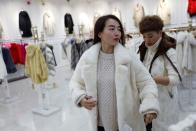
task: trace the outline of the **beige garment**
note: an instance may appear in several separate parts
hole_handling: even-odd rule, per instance
[[[26,48],[26,52],[25,69],[25,73],[29,76],[30,76],[33,82],[33,83],[40,84],[44,82],[48,79],[48,68],[43,55],[41,51],[39,46],[35,45],[30,45]]]
[[[157,15],[159,15],[160,16],[164,23],[165,24],[170,24],[171,18],[171,13],[170,8],[167,2],[165,1],[167,0],[160,0],[159,7],[158,5]]]
[[[135,26],[138,27],[139,23],[141,20],[145,15],[144,9],[142,5],[138,3],[134,8],[133,13],[133,17]]]

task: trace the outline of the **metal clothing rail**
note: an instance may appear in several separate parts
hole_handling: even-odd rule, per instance
[[[170,28],[165,28],[164,27],[163,32],[174,32],[187,31],[195,31],[196,30],[196,26],[194,26],[191,24],[187,25],[189,26],[176,27]],[[139,36],[142,34],[139,32],[132,32],[125,34],[127,35],[136,36],[134,35]]]
[[[196,30],[196,26],[191,26],[193,25],[189,26],[179,27],[171,28],[167,28],[162,31],[166,32],[174,32],[187,31],[192,31]]]

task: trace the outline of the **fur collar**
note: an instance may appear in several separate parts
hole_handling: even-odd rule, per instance
[[[119,43],[115,46],[114,51],[115,63],[118,64],[128,64],[130,60],[131,59],[130,54],[126,48],[124,46]],[[94,45],[90,48],[90,49],[86,51],[84,55],[85,55],[86,58],[85,61],[90,64],[97,64],[99,53],[101,46],[101,45],[102,44],[98,43]]]

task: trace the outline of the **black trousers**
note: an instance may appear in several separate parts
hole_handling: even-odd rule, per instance
[[[150,124],[146,125],[146,131],[151,131],[152,129],[152,123],[148,123]]]
[[[105,131],[104,128],[105,127],[98,126],[98,131]]]
[[[98,126],[98,131],[105,131],[104,127]],[[119,131],[119,130],[118,129],[118,131]]]

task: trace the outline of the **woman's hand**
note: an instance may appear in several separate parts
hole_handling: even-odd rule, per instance
[[[166,86],[169,84],[169,78],[166,76],[157,76],[159,75],[153,77],[153,78],[156,83],[157,84],[158,84]]]
[[[97,102],[92,96],[86,96],[82,99],[81,99],[80,103],[82,107],[84,107],[89,110],[93,110],[91,109],[96,106]]]
[[[154,118],[155,120],[157,116],[156,113],[148,113],[144,115],[144,121],[146,125],[150,123],[152,123],[152,121]]]

